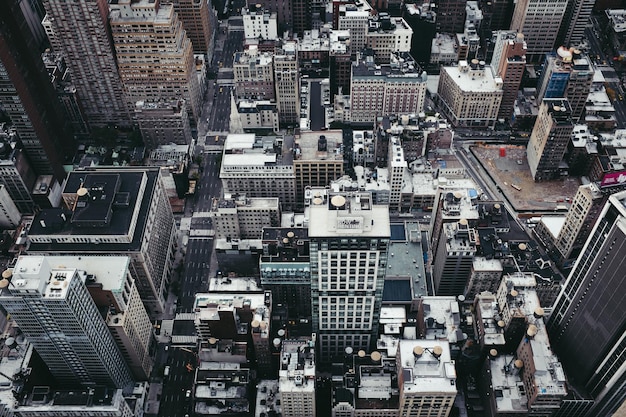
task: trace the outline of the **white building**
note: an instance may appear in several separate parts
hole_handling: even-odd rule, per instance
[[[220,173],[224,194],[243,194],[250,198],[255,197],[278,197],[283,210],[296,204],[295,179],[292,150],[294,146],[293,137],[257,137],[253,134],[231,134],[226,138]]]
[[[485,62],[474,59],[469,63],[465,61],[460,61],[458,66],[443,67],[441,73],[437,92],[444,112],[454,127],[487,127],[495,125],[502,98],[502,79],[493,75],[489,66],[485,66]]]
[[[398,379],[398,386],[400,393],[399,416],[404,417],[418,416],[423,417],[447,417],[450,413],[457,393],[456,382],[456,374],[454,362],[450,356],[449,342],[438,340],[423,340],[400,340],[397,359]]]
[[[308,339],[301,339],[295,340],[287,339],[282,342],[282,348],[280,353],[279,386],[282,414],[285,417],[293,417],[312,416],[316,415],[315,386],[316,377],[315,372],[315,341]]]
[[[357,350],[370,351],[378,335],[378,322],[382,300],[382,292],[387,266],[387,256],[390,233],[388,206],[373,205],[370,193],[356,192],[352,193],[329,193],[325,202],[321,197],[314,200],[309,208],[309,228],[312,289],[313,330],[317,333],[319,341],[319,351],[324,361],[342,354],[347,346]]]
[[[339,6],[338,25],[338,30],[347,30],[350,32],[351,42],[351,48],[354,53],[358,52],[366,46],[367,40],[368,22],[371,15],[372,9],[367,1],[359,1],[358,3],[350,4],[342,4]]]
[[[45,256],[21,256],[13,268],[13,276],[0,293],[0,303],[12,317],[46,364],[51,373],[57,380],[72,383],[112,385],[121,388],[132,382],[130,370],[114,338],[109,331],[85,285],[88,273],[75,268],[54,268]]]
[[[242,16],[244,28],[244,35],[246,39],[258,39],[273,40],[278,39],[277,13],[272,13],[256,4],[254,4],[242,10]]]
[[[280,203],[278,198],[248,198],[244,196],[235,197],[228,195],[221,199],[215,199],[213,203],[211,214],[216,238],[245,239],[261,239],[263,227],[275,227],[279,226],[280,220]]]
[[[366,36],[366,47],[371,48],[374,52],[377,63],[386,63],[390,62],[392,54],[398,52],[409,52],[411,48],[411,40],[414,32],[404,19],[400,17],[391,17],[385,12],[381,12],[374,18],[370,18],[368,25],[368,30]]]
[[[266,100],[242,100],[238,102],[237,107],[239,118],[244,131],[269,130],[277,134],[279,130],[279,118],[277,105],[274,101]]]

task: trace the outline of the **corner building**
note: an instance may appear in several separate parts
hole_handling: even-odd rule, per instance
[[[348,194],[330,193],[327,200],[320,198],[314,200],[309,212],[310,264],[313,332],[317,332],[320,361],[327,362],[344,353],[346,347],[361,350],[371,351],[378,335],[378,326],[387,261],[390,234],[389,211],[387,206],[373,205],[371,193],[357,193]]]
[[[54,377],[64,385],[101,384],[121,388],[132,382],[130,371],[85,285],[86,274],[76,269],[64,268],[53,269],[43,256],[19,257],[13,271],[13,276],[9,285],[2,289],[0,303],[13,318],[37,351]]]

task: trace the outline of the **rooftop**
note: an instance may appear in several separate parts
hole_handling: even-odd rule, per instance
[[[523,390],[523,384],[519,372],[514,365],[516,357],[512,355],[500,355],[491,359],[489,363],[489,367],[491,376],[492,396],[492,401],[495,401],[496,408],[498,413],[505,413],[509,412],[518,413],[525,416],[528,411],[526,394]]]
[[[330,160],[343,161],[343,152],[342,148],[343,140],[343,132],[340,130],[328,130],[321,132],[315,132],[309,131],[305,132],[301,132],[300,137],[295,141],[296,161]]]
[[[486,66],[484,62],[476,63],[472,62],[471,64],[466,61],[460,61],[458,66],[448,66],[441,68],[459,87],[463,92],[479,92],[483,93],[490,92],[502,92],[502,79],[498,77],[494,77],[490,66]]]
[[[398,363],[402,373],[404,395],[430,394],[434,392],[441,396],[455,396],[457,391],[456,386],[456,374],[454,362],[451,360],[449,344],[445,341],[425,340],[411,340],[405,339],[400,341],[399,346],[400,353]]]
[[[389,211],[388,206],[371,204],[371,193],[352,192],[350,193],[330,193],[327,204],[323,204],[322,199],[314,199],[309,212],[309,237],[313,238],[322,237],[351,236],[388,238],[390,234]]]
[[[293,137],[289,136],[268,136],[258,137],[253,134],[229,134],[226,139],[224,146],[224,152],[222,162],[222,173],[229,171],[234,171],[247,170],[280,166],[291,166],[293,159],[291,150],[293,147]]]
[[[313,341],[309,340],[295,340],[287,339],[282,342],[282,347],[280,359],[279,379],[280,389],[281,392],[306,392],[315,393],[315,345]]]

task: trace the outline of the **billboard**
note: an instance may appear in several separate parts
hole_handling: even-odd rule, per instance
[[[613,172],[605,174],[602,180],[600,185],[602,188],[625,184],[626,184],[626,171],[616,171],[618,172]]]

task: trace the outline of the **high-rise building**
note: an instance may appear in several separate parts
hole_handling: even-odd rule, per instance
[[[242,14],[244,29],[244,35],[246,39],[257,39],[274,40],[278,39],[278,30],[277,17],[276,13],[271,13],[258,4],[254,4],[247,7],[242,10]]]
[[[626,364],[623,360],[626,355],[626,310],[622,307],[626,302],[625,282],[623,278],[624,263],[626,259],[626,190],[609,196],[583,248],[554,305],[548,324],[550,339],[563,364],[569,380],[576,387],[580,387],[594,398],[595,404],[588,416],[607,416],[612,414],[626,398]]]
[[[503,93],[503,82],[501,78],[493,73],[490,68],[485,66],[485,62],[474,59],[469,63],[465,61],[460,61],[458,66],[442,67],[438,88],[438,92],[442,105],[442,109],[449,119],[453,126],[466,127],[486,127],[493,126],[497,120]]]
[[[236,52],[234,55],[233,67],[234,81],[235,86],[234,91],[234,96],[237,101],[244,99],[261,100],[274,100],[276,96],[274,81],[273,56],[267,52],[261,52],[254,46],[253,46],[242,52]]]
[[[75,152],[73,138],[65,122],[58,99],[40,55],[38,46],[20,6],[27,1],[10,0],[3,7],[3,12],[0,18],[0,106],[8,116],[34,168],[38,175],[53,174],[56,181],[61,183],[65,177],[63,166],[65,157]]]
[[[296,124],[300,118],[300,106],[299,67],[297,55],[297,42],[286,41],[275,55],[273,60],[275,81],[276,99],[278,106],[279,116],[279,120],[282,127]]]
[[[563,19],[568,0],[559,0],[555,1],[541,0],[521,0],[516,3],[510,27],[510,30],[524,34],[527,45],[527,62],[532,63],[541,63],[547,53],[550,53],[554,49],[559,27]]]
[[[294,417],[311,416],[316,415],[315,371],[316,367],[315,358],[315,340],[310,338],[306,339],[289,339],[282,341],[280,356],[279,381],[279,390],[281,397],[281,407],[282,415],[286,417]]]
[[[503,93],[498,116],[499,119],[510,120],[513,114],[515,102],[523,76],[526,63],[526,46],[523,34],[510,31],[499,31],[494,33],[496,40],[491,65],[494,75],[500,77],[503,82]]]
[[[11,198],[4,184],[0,183],[0,228],[5,229],[15,229],[18,225],[21,218],[21,215],[15,204]]]
[[[303,206],[307,187],[324,187],[329,186],[331,182],[343,176],[344,172],[344,155],[342,151],[343,139],[342,131],[338,130],[326,130],[322,136],[317,132],[303,132],[294,144],[294,149],[296,156],[293,161],[296,184],[296,202],[299,207]]]
[[[54,34],[57,50],[65,59],[71,72],[71,76],[87,122],[90,127],[119,126],[129,126],[131,122],[129,111],[124,99],[123,88],[121,84],[108,23],[109,6],[107,0],[81,0],[75,3],[69,3],[64,0],[50,0],[44,2],[50,29]]]
[[[454,400],[457,394],[456,381],[456,373],[454,363],[450,355],[450,347],[448,341],[424,339],[420,340],[400,340],[397,352],[398,388],[400,392],[399,405],[399,417],[448,417],[453,409]]]
[[[589,184],[581,185],[573,199],[570,209],[567,213],[564,225],[560,230],[554,245],[557,252],[559,263],[563,264],[569,260],[576,259],[586,241],[588,236],[608,198],[609,193],[603,193],[594,182]]]
[[[256,197],[264,198],[271,197],[278,197],[283,211],[293,210],[296,204],[295,177],[293,166],[293,151],[294,140],[292,136],[278,137],[269,136],[257,137],[253,134],[231,134],[226,138],[220,171],[224,194],[240,194],[251,198]]]
[[[559,98],[544,99],[541,104],[537,118],[531,134],[527,148],[527,157],[531,173],[535,181],[553,180],[559,178],[563,168],[561,163],[569,142],[574,125],[571,118],[571,110],[567,99]]]
[[[585,28],[588,27],[592,11],[597,0],[569,0],[562,23],[559,31],[559,35],[558,39],[562,44],[576,46],[582,42],[585,34]]]
[[[313,330],[317,335],[321,361],[327,362],[342,354],[347,347],[359,350],[371,351],[377,336],[384,281],[386,274],[390,233],[389,210],[387,206],[373,205],[370,193],[329,193],[326,205],[322,199],[314,200],[309,209],[309,223],[311,286]]]
[[[386,12],[382,12],[374,17],[370,17],[368,24],[368,30],[366,36],[366,47],[370,49],[374,52],[376,63],[389,63],[394,53],[403,52],[410,52],[413,31],[404,19],[400,17],[390,17]]]
[[[545,98],[567,98],[571,109],[571,116],[574,121],[578,121],[583,114],[594,76],[594,70],[588,58],[578,50],[564,48],[560,47],[555,54],[549,55],[546,59],[543,70],[537,89],[537,97],[539,101]]]
[[[437,9],[436,28],[438,33],[459,33],[463,32],[465,20],[466,4],[466,0],[442,0],[437,3]]]
[[[23,214],[31,214],[35,212],[36,204],[31,193],[31,191],[35,185],[37,176],[32,168],[28,159],[22,150],[18,140],[14,132],[10,133],[0,132],[0,183],[5,187],[6,191],[18,210]]]
[[[390,211],[401,211],[401,198],[405,175],[408,171],[408,164],[405,158],[400,138],[396,136],[392,136],[389,141],[389,150],[388,163],[390,192],[389,197],[389,205]]]
[[[245,196],[235,196],[227,195],[223,198],[215,200],[210,214],[213,219],[216,238],[237,239],[261,239],[263,228],[268,227],[277,227],[280,222],[280,203],[278,198],[249,198]]]
[[[173,259],[175,239],[175,225],[171,207],[161,179],[160,168],[130,167],[111,167],[74,171],[69,174],[63,193],[64,207],[42,210],[35,217],[29,231],[29,254],[49,255],[61,253],[67,255],[97,255],[101,254],[131,256],[131,273],[149,315],[153,317],[163,312],[168,289]]]
[[[352,65],[351,82],[351,121],[356,124],[365,124],[370,125],[375,122],[377,117],[393,115],[419,113],[423,108],[426,91],[426,75],[407,52],[391,53],[391,59],[389,64],[376,65],[372,56],[368,55],[358,62]]]
[[[283,0],[261,0],[254,3],[261,5],[264,9],[270,13],[276,13],[278,26],[278,34],[284,33],[285,30],[292,29],[292,6],[291,1]]]
[[[339,30],[348,30],[350,35],[352,56],[356,56],[365,47],[367,40],[368,24],[372,11],[370,4],[366,1],[361,1],[357,4],[352,2],[343,4],[340,2],[336,1],[332,4],[338,8],[337,18],[337,24],[336,28]]]
[[[137,123],[145,145],[150,149],[155,149],[162,145],[172,144],[187,145],[191,144],[193,139],[189,119],[187,104],[183,98],[169,102],[150,102],[138,101],[134,110],[134,117]]]
[[[134,113],[138,101],[152,102],[185,100],[189,109],[189,113],[193,120],[197,121],[200,115],[202,102],[201,91],[198,80],[191,42],[187,36],[182,24],[174,10],[174,6],[146,0],[137,1],[119,0],[110,13],[110,22],[120,76],[123,84],[129,111]]]
[[[286,306],[289,320],[311,319],[311,280],[309,256],[309,248],[308,229],[299,227],[295,228],[271,228],[263,228],[263,251],[259,265],[261,284],[264,289],[271,290],[274,305],[281,305]]]
[[[132,382],[130,371],[120,351],[100,314],[85,285],[86,272],[71,268],[53,268],[44,256],[28,256],[19,258],[13,270],[13,277],[2,290],[0,297],[0,303],[7,310],[39,354],[54,377],[66,385],[101,384],[121,388]]]
[[[435,288],[435,294],[442,296],[454,296],[463,294],[472,270],[473,260],[476,253],[479,240],[477,232],[474,228],[470,227],[467,219],[462,219],[455,223],[449,223],[443,224],[442,237],[436,250],[437,251],[433,268],[433,277]]]
[[[206,55],[212,48],[212,42],[215,30],[215,18],[212,6],[212,2],[208,1],[182,0],[166,0],[161,3],[172,3],[186,33],[192,44],[194,53]]]

